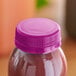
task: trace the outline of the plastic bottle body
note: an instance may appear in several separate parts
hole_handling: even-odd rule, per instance
[[[59,49],[56,49],[52,52],[50,52],[46,54],[32,54],[24,52],[19,49],[15,49],[10,59],[9,64],[9,74],[8,72],[9,75],[7,76],[66,76],[66,72],[67,68],[66,69],[67,64],[66,66],[66,61],[63,51],[62,52],[61,48],[57,48]],[[48,50],[50,50],[49,48]]]
[[[19,23],[16,29],[15,44],[17,49],[15,49],[10,59],[9,64],[9,76],[66,76],[66,60],[63,52],[60,47],[61,45],[61,36],[60,29],[59,25],[55,22],[51,20],[44,18],[30,18],[32,19],[25,20]]]

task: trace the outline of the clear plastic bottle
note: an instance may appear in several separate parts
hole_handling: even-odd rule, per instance
[[[8,76],[66,76],[67,66],[65,57],[63,52],[60,46],[61,46],[61,42],[60,29],[59,25],[55,22],[51,20],[44,18],[33,18],[31,19],[25,20],[19,23],[16,29],[15,43],[16,47],[16,48],[13,53],[11,57],[10,56],[9,67],[9,71]]]

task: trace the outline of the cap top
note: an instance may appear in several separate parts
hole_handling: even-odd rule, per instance
[[[33,19],[28,19],[21,22],[20,23],[19,25],[18,23],[18,28],[21,32],[25,34],[25,33],[29,35],[37,36],[41,36],[50,35],[58,31],[59,30],[56,22],[53,21],[45,18],[31,18]]]

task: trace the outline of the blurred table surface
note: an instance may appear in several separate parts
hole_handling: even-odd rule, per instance
[[[63,42],[63,46],[62,47],[66,56],[68,64],[68,72],[67,76],[76,76],[76,41],[73,40],[69,38],[65,39]],[[8,67],[8,63],[9,57],[8,56],[6,57],[1,57],[0,60],[0,76],[7,76],[7,75],[8,71],[7,73]]]

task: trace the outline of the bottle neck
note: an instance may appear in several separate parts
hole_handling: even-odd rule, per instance
[[[55,50],[59,48],[53,47],[47,47],[45,48],[26,48],[26,50],[22,50],[21,48],[21,51],[23,51],[27,53],[34,54],[46,54],[50,53],[54,51],[57,51]]]

